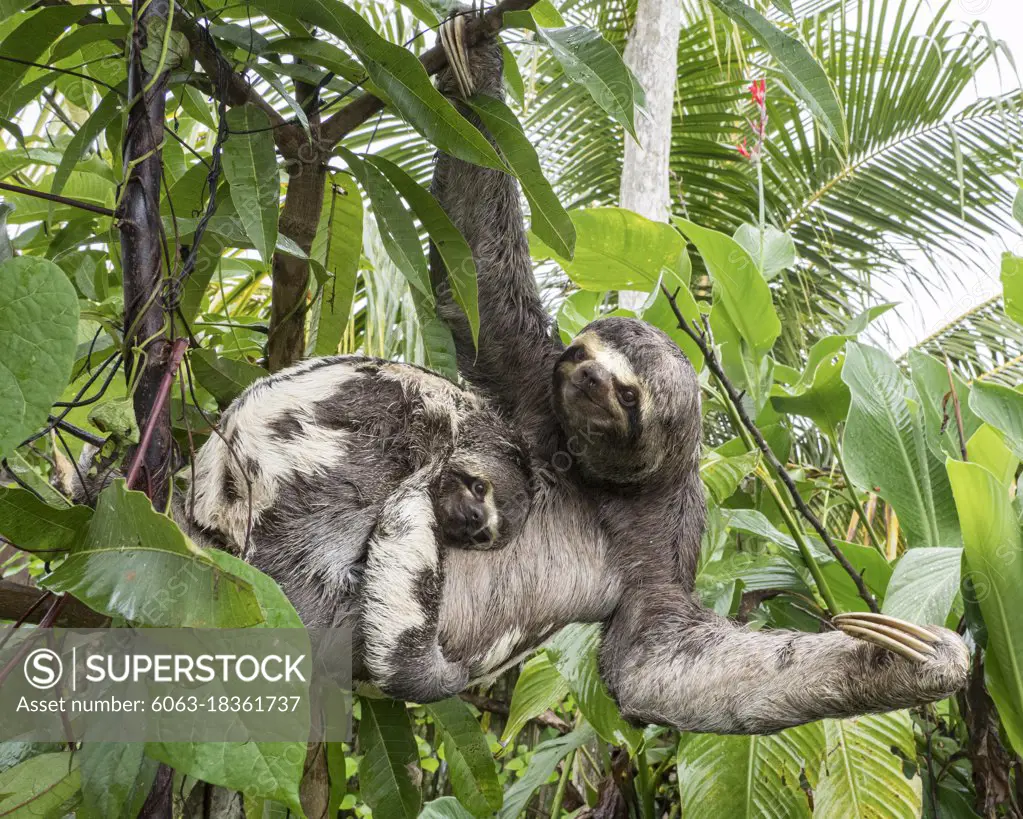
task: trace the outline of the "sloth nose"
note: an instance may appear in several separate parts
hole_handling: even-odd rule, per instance
[[[465,511],[465,521],[467,529],[473,532],[477,531],[482,525],[483,521],[483,511],[477,506],[472,506]]]
[[[571,376],[574,384],[593,396],[604,394],[609,390],[611,382],[611,374],[597,362],[589,361],[578,366]]]

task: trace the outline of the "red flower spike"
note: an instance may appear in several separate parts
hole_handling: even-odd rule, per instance
[[[760,107],[764,106],[766,98],[766,79],[754,80],[749,89],[753,102]]]
[[[741,141],[743,142],[737,146],[737,150],[741,156],[748,160],[752,158],[750,152],[747,147],[747,141],[745,138]]]

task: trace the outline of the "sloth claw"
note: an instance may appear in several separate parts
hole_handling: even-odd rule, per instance
[[[465,19],[464,15],[459,14],[444,21],[441,25],[439,32],[440,43],[443,48],[460,93],[463,98],[467,98],[473,94],[475,88],[469,68],[468,53],[464,42]]]
[[[900,619],[880,614],[855,612],[837,615],[832,620],[838,629],[852,636],[882,647],[915,663],[923,663],[936,655],[933,645],[939,642],[939,636],[919,626]]]

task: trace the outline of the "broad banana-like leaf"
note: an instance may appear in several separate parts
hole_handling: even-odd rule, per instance
[[[883,607],[883,612],[912,622],[944,626],[959,590],[961,573],[962,549],[958,547],[935,547],[927,550],[910,549],[903,555],[896,566],[889,583]]]
[[[684,734],[679,744],[677,758],[678,785],[683,814],[691,819],[718,819],[726,816],[732,819],[759,819],[765,817],[792,819],[811,816],[809,798],[800,785],[801,775],[819,766],[823,751],[823,732],[819,724],[809,724],[767,736],[723,736],[699,734]]]
[[[849,341],[841,377],[850,388],[852,400],[843,439],[843,448],[851,480],[864,491],[877,490],[882,498],[894,507],[910,546],[958,546],[960,542],[959,525],[954,513],[947,473],[927,445],[921,408],[908,398],[906,381],[892,360],[882,350]]]
[[[922,806],[921,781],[919,776],[906,777],[903,760],[916,758],[916,751],[910,714],[904,711],[843,720],[826,720],[822,722],[826,745],[825,752],[816,771],[808,771],[808,778],[814,789],[814,816],[824,819],[841,816],[859,817],[882,816],[898,819],[915,819],[921,815]]]
[[[1012,745],[1017,752],[1023,752],[1023,636],[1018,625],[1023,619],[1023,540],[1018,519],[1012,506],[1007,487],[981,465],[950,460],[947,465],[963,530],[963,539],[969,576],[987,630],[987,650],[985,656],[986,681]]]

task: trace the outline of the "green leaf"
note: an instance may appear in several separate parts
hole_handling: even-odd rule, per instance
[[[321,28],[343,40],[358,56],[374,83],[385,92],[391,103],[405,120],[441,150],[450,155],[478,165],[502,169],[501,161],[487,139],[456,110],[452,104],[436,89],[419,60],[412,52],[381,37],[366,20],[346,4],[320,0],[307,0],[301,6],[301,17],[304,22]],[[289,17],[295,13],[294,5],[288,0],[256,0],[254,5],[271,15]]]
[[[44,423],[51,406],[60,396],[69,379],[76,352],[79,311],[77,294],[62,270],[54,263],[42,258],[22,256],[0,263],[0,458],[6,457],[16,446]]]
[[[70,7],[51,7],[41,9],[26,15],[24,21],[0,42],[0,51],[7,59],[0,61],[0,99],[8,99],[29,70],[28,62],[40,62],[40,58],[66,29],[82,17],[82,9]]]
[[[873,306],[862,312],[857,315],[846,324],[842,331],[842,335],[851,336],[855,336],[862,332],[876,319],[898,305],[893,302]]]
[[[788,80],[791,88],[825,127],[834,141],[847,148],[849,139],[843,107],[824,69],[801,42],[775,26],[755,9],[741,0],[711,0],[714,4],[761,43],[774,59]]]
[[[572,624],[562,629],[547,645],[546,652],[552,663],[566,681],[578,704],[580,710],[603,740],[617,744],[625,744],[631,749],[636,750],[642,738],[641,732],[625,722],[599,674],[597,657],[600,641],[600,629],[593,624]]]
[[[72,548],[87,526],[92,515],[92,510],[85,506],[58,508],[44,503],[29,491],[19,488],[0,487],[0,535],[23,551],[42,554],[47,559],[52,559]]]
[[[273,135],[268,116],[252,103],[228,109],[227,116],[230,135],[223,145],[222,159],[225,176],[232,188],[232,200],[248,237],[264,262],[269,268],[277,241],[279,216],[280,182],[276,160]]]
[[[849,341],[842,377],[851,390],[852,401],[843,439],[843,449],[851,479],[861,489],[868,491],[878,490],[881,497],[894,507],[909,546],[957,546],[960,541],[958,522],[954,516],[948,479],[942,465],[927,446],[921,409],[907,398],[908,384],[892,360],[881,350]]]
[[[477,95],[467,102],[478,115],[496,142],[505,160],[521,183],[524,194],[529,204],[531,217],[530,230],[560,257],[571,259],[574,252],[576,233],[572,220],[562,206],[550,183],[544,175],[536,152],[515,115],[501,100],[485,95]]]
[[[546,652],[542,652],[526,662],[516,682],[512,697],[508,719],[501,737],[501,742],[506,748],[530,720],[557,706],[569,692],[568,683],[551,662]]]
[[[890,581],[884,601],[883,613],[921,624],[945,625],[960,586],[962,549],[957,547],[936,547],[929,549],[911,549],[904,554],[896,565]]]
[[[60,194],[76,164],[80,161],[89,147],[103,132],[112,120],[120,114],[121,94],[111,89],[103,98],[84,123],[72,137],[65,150],[59,166],[52,179],[50,190],[51,195]]]
[[[361,83],[366,80],[367,74],[360,64],[335,45],[313,37],[301,36],[291,36],[272,40],[269,44],[268,53],[279,54],[291,54],[307,62],[321,67],[341,77],[350,83]]]
[[[405,277],[411,287],[418,291],[432,308],[433,296],[428,266],[414,222],[387,178],[374,166],[342,146],[338,146],[337,152],[344,160],[370,199],[383,245],[390,258]]]
[[[734,494],[742,480],[756,469],[760,463],[761,454],[759,450],[753,450],[742,455],[731,457],[724,457],[714,451],[709,451],[700,463],[700,476],[717,505],[722,503]]]
[[[412,771],[418,768],[419,753],[405,704],[396,701],[360,697],[361,715],[358,732],[359,743],[363,756],[359,766],[360,792],[363,799],[377,816],[399,819],[413,819],[419,812],[422,796],[419,786],[412,780]]]
[[[467,318],[475,345],[478,341],[480,317],[478,300],[477,273],[471,250],[459,231],[434,197],[398,166],[379,156],[372,156],[367,159],[380,170],[413,210],[425,228],[444,263],[455,302],[460,306]]]
[[[613,289],[651,291],[660,280],[663,272],[669,271],[688,280],[689,262],[682,239],[670,226],[649,220],[629,210],[609,207],[580,209],[569,212],[576,234],[575,252],[572,260],[561,256],[534,234],[530,234],[530,249],[535,258],[552,258],[559,263],[572,280],[583,289],[602,291]]]
[[[419,815],[419,819],[470,819],[473,815],[462,806],[455,797],[448,796],[437,799],[425,804],[422,811]]]
[[[703,355],[696,343],[679,327],[677,318],[665,293],[658,287],[652,302],[643,310],[642,319],[664,331],[675,342],[690,361],[698,374],[702,370],[704,362]],[[675,302],[684,318],[692,324],[695,320],[699,326],[700,311],[688,287],[688,282],[691,277],[691,262],[688,253],[684,251],[680,273],[665,271],[661,283],[675,298]]]
[[[28,759],[0,774],[0,817],[12,819],[31,819],[36,816],[44,819],[59,818],[73,810],[78,800],[80,784],[79,759],[71,753],[62,752],[42,754]]]
[[[1010,486],[1015,479],[1021,459],[1005,444],[1003,434],[990,425],[983,422],[967,443],[967,451],[971,462],[980,464],[990,471],[1005,486]]]
[[[443,742],[444,758],[448,762],[451,787],[459,801],[476,817],[490,817],[502,807],[503,795],[494,760],[486,737],[467,704],[457,697],[426,705],[427,712],[433,719]]]
[[[1023,393],[1001,385],[976,379],[970,393],[969,407],[980,418],[1005,434],[1005,442],[1017,457],[1023,457]]]
[[[728,817],[751,819],[762,817],[810,817],[810,808],[807,796],[800,787],[800,775],[804,768],[817,765],[823,751],[822,732],[819,724],[809,724],[768,736],[724,736],[693,734],[682,735],[677,754],[677,770],[679,793],[683,814],[694,819]]]
[[[331,276],[325,284],[315,307],[316,322],[311,326],[315,333],[312,355],[333,355],[337,353],[348,322],[354,296],[362,248],[363,214],[362,198],[352,177],[347,174],[338,173],[333,175],[325,195],[325,201],[316,235],[309,255],[320,262]]]
[[[523,15],[516,18],[516,22],[535,31],[538,39],[547,45],[568,79],[584,87],[595,102],[635,138],[635,102],[634,79],[618,51],[598,31],[581,26],[545,28],[538,19]]]
[[[204,742],[200,743],[148,743],[145,747],[147,755],[197,780],[243,792],[246,796],[268,798],[284,803],[299,817],[304,817],[299,796],[299,787],[306,757],[306,742],[263,742],[229,743]]]
[[[794,266],[798,258],[794,242],[791,236],[771,225],[765,225],[763,236],[763,253],[761,259],[761,235],[759,227],[745,222],[736,231],[733,237],[758,264],[761,274],[769,281],[781,272]]]
[[[846,420],[849,410],[851,396],[848,387],[842,379],[842,372],[845,355],[841,350],[847,340],[847,336],[829,336],[817,342],[810,350],[807,366],[793,389],[776,386],[771,397],[771,404],[777,412],[797,414],[809,418],[830,437],[837,436],[838,425]]]
[[[875,816],[915,818],[920,816],[922,808],[921,781],[919,776],[908,777],[904,772],[904,760],[916,759],[912,723],[908,712],[901,711],[885,714],[864,716],[855,719],[823,721],[826,749],[817,771],[807,771],[808,780],[814,785],[815,815],[823,817],[836,816]]]
[[[263,622],[257,624],[253,627],[262,628],[303,628],[303,624],[297,612],[280,587],[272,578],[256,569],[249,564],[221,550],[212,549],[205,553],[216,565],[227,573],[236,577],[251,586],[263,616]]]
[[[684,219],[674,218],[674,223],[697,248],[704,260],[716,286],[716,291],[732,323],[758,358],[769,351],[780,334],[781,325],[773,306],[771,294],[767,284],[750,255],[732,238],[718,231],[700,227]]]
[[[525,771],[505,793],[504,805],[498,816],[502,819],[517,819],[525,808],[534,792],[547,782],[561,760],[573,751],[594,740],[594,732],[591,726],[585,725],[568,734],[541,743],[533,749],[533,754]]]
[[[212,395],[221,409],[225,408],[247,387],[254,382],[270,374],[261,367],[244,361],[217,356],[212,350],[198,349],[190,352],[189,359],[193,374],[200,385]]]
[[[144,743],[84,742],[79,753],[82,787],[82,804],[75,819],[117,819],[121,817],[137,816],[141,804],[152,785],[156,771],[156,762],[144,756],[145,747]]]
[[[144,493],[125,489],[124,480],[117,480],[99,495],[95,511],[84,537],[55,570],[40,582],[51,591],[70,593],[98,612],[155,627],[205,627],[244,628],[264,621],[251,585],[220,569],[206,554],[187,539],[170,518],[155,511]]]
[[[949,456],[961,459],[961,445],[954,404],[951,397],[950,376],[945,364],[934,357],[913,348],[908,353],[912,381],[922,408],[928,444],[932,452],[939,460]],[[969,386],[953,372],[951,377],[959,401],[965,439],[969,439],[982,423],[969,408]]]
[[[1023,752],[1023,633],[1019,628],[1023,613],[1023,537],[1006,488],[984,466],[951,460],[946,463],[962,527],[966,563],[987,632],[987,650],[985,656],[986,682],[1012,746],[1017,753]]]
[[[1007,315],[1018,323],[1023,324],[1023,258],[1007,252],[1002,255],[1001,272],[1001,279],[1004,297],[1004,308]],[[1023,188],[1018,192],[1017,201],[1023,200]]]

